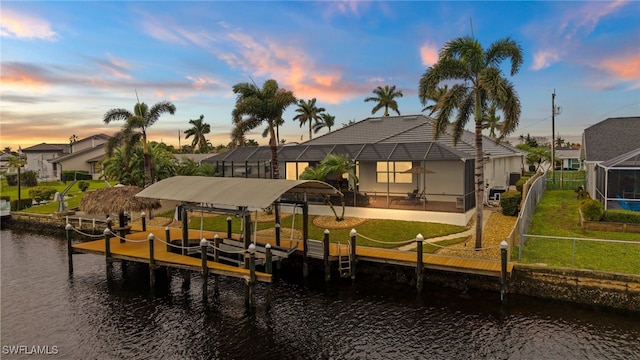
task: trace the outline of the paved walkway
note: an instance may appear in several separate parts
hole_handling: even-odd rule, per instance
[[[475,232],[475,226],[470,229],[466,230],[462,232],[451,234],[443,236],[425,239],[423,243],[430,243],[467,236],[473,235]],[[490,216],[492,215],[493,211],[491,210],[483,210],[483,230],[486,225]],[[417,244],[415,241],[411,243],[400,247],[397,249],[403,251],[408,251],[412,250],[416,248]]]

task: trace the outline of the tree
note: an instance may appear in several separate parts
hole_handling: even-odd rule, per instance
[[[279,127],[283,125],[284,125],[284,120],[282,117],[274,122],[276,129],[276,139],[278,144],[280,144],[281,143],[279,135]],[[269,135],[269,128],[268,126],[263,130],[262,137],[268,137]]]
[[[397,90],[395,85],[391,86],[385,85],[384,88],[379,86],[372,92],[377,96],[368,97],[363,101],[368,102],[373,101],[378,103],[373,107],[371,114],[375,114],[379,110],[384,107],[385,111],[383,116],[389,116],[389,107],[399,115],[398,105],[395,99],[397,97],[402,97],[403,95],[401,90]]]
[[[475,248],[480,249],[482,245],[482,233],[484,189],[483,151],[482,140],[482,118],[488,102],[492,102],[505,115],[500,139],[514,131],[518,124],[521,111],[520,101],[512,83],[504,77],[499,67],[502,61],[509,58],[511,62],[510,74],[515,76],[523,62],[522,49],[513,39],[507,38],[496,41],[485,50],[475,38],[466,36],[447,42],[441,51],[437,63],[427,69],[419,84],[419,96],[424,106],[427,99],[443,81],[451,81],[455,82],[435,105],[434,113],[436,114],[435,136],[438,137],[450,127],[449,120],[455,111],[456,117],[452,124],[454,138],[456,142],[460,139],[472,114],[475,122],[475,155],[476,235]]]
[[[270,137],[269,142],[271,154],[272,178],[276,179],[279,178],[279,170],[277,160],[277,141],[275,132],[276,122],[281,119],[285,109],[290,105],[296,102],[296,98],[292,92],[284,89],[279,88],[277,81],[270,79],[264,83],[262,88],[258,88],[254,83],[239,83],[233,86],[233,92],[237,95],[235,107],[232,112],[232,118],[236,128],[241,130],[254,129],[259,126],[265,121],[268,125]]]
[[[300,128],[307,122],[309,126],[309,140],[313,139],[312,138],[312,129],[315,123],[317,124],[321,119],[320,113],[324,112],[326,110],[324,108],[316,106],[316,97],[307,101],[303,100],[299,100],[298,104],[298,108],[295,110],[298,114],[292,119],[300,121]]]
[[[205,135],[210,133],[211,129],[209,124],[203,121],[205,115],[201,115],[197,120],[190,119],[189,122],[193,127],[185,131],[185,140],[192,136],[194,137],[191,144],[192,148],[195,149],[198,145],[199,152],[204,153],[208,152],[209,148],[207,140]]]
[[[489,136],[493,139],[498,140],[497,131],[501,133],[503,124],[500,121],[500,116],[496,114],[496,107],[492,104],[487,110],[487,111],[483,116],[483,122],[482,129],[489,129]]]
[[[333,116],[327,113],[321,113],[320,116],[320,121],[315,124],[313,128],[314,128],[314,133],[318,133],[321,129],[326,127],[328,130],[328,132],[331,132],[331,128],[335,125],[335,116]]]
[[[175,105],[167,101],[162,101],[155,104],[150,108],[144,103],[137,103],[134,107],[134,112],[132,113],[125,109],[112,109],[105,113],[103,120],[106,125],[113,121],[122,120],[125,122],[122,127],[118,139],[124,142],[124,146],[130,146],[138,142],[142,142],[145,180],[145,187],[151,185],[153,181],[153,166],[147,142],[147,129],[156,123],[162,114],[167,113],[173,115],[176,110]],[[130,155],[130,151],[126,152]]]
[[[435,88],[432,93],[427,95],[425,99],[434,101],[434,105],[429,105],[423,108],[422,111],[426,111],[429,110],[429,116],[433,115],[435,111],[435,106],[443,96],[447,93],[448,89],[448,85],[445,84],[444,86]]]

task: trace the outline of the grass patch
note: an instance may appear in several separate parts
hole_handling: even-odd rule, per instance
[[[466,237],[461,237],[450,239],[429,243],[423,244],[423,253],[428,254],[433,254],[435,253],[444,247],[466,242],[472,237],[470,236],[464,236]]]
[[[76,182],[67,193],[68,199],[64,199],[68,204],[67,208],[70,209],[78,207],[86,192],[79,191],[78,182]],[[27,209],[24,209],[23,212],[39,214],[50,214],[56,212],[58,208],[58,201],[50,201],[45,204],[35,205]],[[0,188],[0,195],[9,196],[13,201],[18,199],[18,186],[8,186],[6,180],[2,180]],[[54,182],[43,182],[38,184],[38,186],[55,188],[57,192],[61,192],[65,190],[68,185],[58,181]],[[107,186],[105,182],[101,180],[86,180],[90,184],[88,191],[106,187]],[[22,199],[29,198],[29,191],[30,187],[21,186],[20,193]]]
[[[376,241],[371,241],[359,236],[357,238],[357,245],[386,248],[395,248],[405,244],[407,240],[414,239],[420,232],[426,239],[466,231],[465,227],[447,224],[379,219],[372,219],[356,227],[357,232]],[[226,214],[214,217],[205,217],[202,221],[202,229],[226,234],[227,228]],[[351,228],[330,229],[330,242],[348,242]],[[325,228],[319,228],[313,225],[313,216],[309,216],[309,237],[312,239],[323,240]],[[274,221],[257,223],[257,230],[273,229],[276,225]],[[240,233],[241,219],[234,217],[232,221],[232,232]],[[189,229],[200,229],[202,220],[198,217],[190,220]],[[291,229],[291,222],[292,218],[290,215],[281,218],[281,227]],[[302,231],[302,216],[295,216],[293,227],[295,230]],[[377,241],[390,243],[382,244]]]
[[[562,239],[551,239],[528,237],[522,252],[521,263],[544,263],[551,266],[568,267],[635,274],[640,274],[640,234],[636,233],[593,231],[595,230],[583,230],[580,226],[578,209],[579,203],[573,190],[547,190],[542,197],[527,234],[588,239],[596,239],[619,240],[633,242],[628,244],[611,243],[576,240],[574,249],[574,241]],[[513,252],[517,259],[518,249]]]

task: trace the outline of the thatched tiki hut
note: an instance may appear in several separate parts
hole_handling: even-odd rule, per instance
[[[140,211],[161,208],[161,203],[155,199],[135,197],[135,195],[144,189],[136,186],[117,186],[115,187],[101,188],[86,194],[79,205],[79,209],[87,214],[104,215],[118,214],[120,227],[124,227],[126,222],[124,212]]]

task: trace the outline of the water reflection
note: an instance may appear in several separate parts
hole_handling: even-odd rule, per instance
[[[293,280],[279,281],[272,286],[272,306],[270,310],[265,307],[266,285],[260,284],[256,287],[257,307],[249,312],[244,304],[244,284],[240,280],[220,279],[220,294],[214,297],[211,284],[208,303],[202,301],[200,276],[192,275],[191,287],[185,288],[180,273],[174,272],[153,294],[148,288],[148,269],[140,265],[127,266],[124,278],[119,264],[113,264],[113,281],[106,281],[104,258],[93,255],[74,256],[74,275],[68,275],[65,240],[1,230],[2,268],[2,345],[57,346],[63,359],[454,359],[565,359],[584,358],[630,359],[640,357],[640,318],[636,315],[624,315],[561,303],[511,296],[508,307],[500,306],[495,293],[469,292],[465,295],[427,285],[421,297],[411,287],[335,280],[328,289],[320,278],[306,287]],[[35,357],[2,354],[3,359]]]

